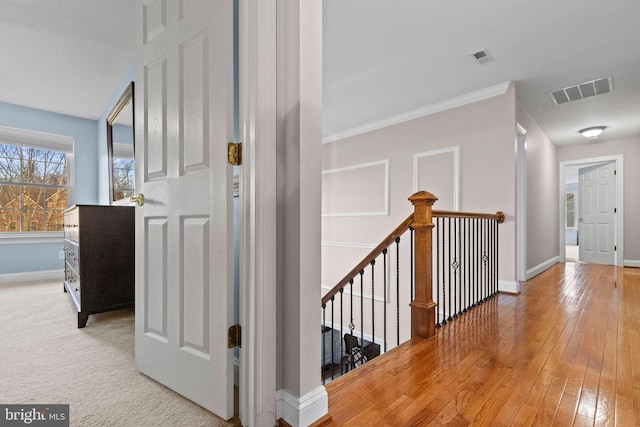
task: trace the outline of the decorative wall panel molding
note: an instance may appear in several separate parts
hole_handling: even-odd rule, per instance
[[[389,159],[372,162],[323,171],[322,186],[323,184],[322,217],[328,217],[385,216],[389,215],[389,191],[390,186]]]
[[[460,210],[460,145],[413,154],[413,192],[424,190],[433,193],[439,200],[434,207],[435,209],[446,210]],[[431,164],[432,168],[427,167]]]

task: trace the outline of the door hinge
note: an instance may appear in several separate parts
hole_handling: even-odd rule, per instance
[[[614,251],[617,251],[617,246],[614,246]]]
[[[235,166],[242,165],[242,143],[234,143],[230,142],[228,145],[228,163]]]
[[[241,347],[241,326],[238,324],[232,325],[234,326],[229,327],[228,334],[228,348]]]
[[[617,208],[614,208],[614,213],[617,213]]]
[[[614,169],[614,175],[617,175],[617,170]]]

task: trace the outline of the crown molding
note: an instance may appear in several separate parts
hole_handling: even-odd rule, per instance
[[[394,125],[458,107],[504,94],[509,90],[512,85],[511,80],[503,83],[458,96],[433,104],[393,116],[387,118],[323,137],[323,143],[329,143],[339,141],[351,137]]]

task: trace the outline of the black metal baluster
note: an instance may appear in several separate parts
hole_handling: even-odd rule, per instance
[[[332,322],[331,331],[331,379],[333,380],[335,375],[334,366],[335,368],[335,363],[334,356],[335,352],[333,335],[334,333],[334,329],[333,329],[335,324],[334,317],[334,304],[335,296],[331,296],[331,318]]]
[[[489,243],[490,273],[490,281],[489,296],[492,297],[494,296],[494,284],[495,268],[494,264],[495,260],[493,248],[494,240],[493,236],[494,230],[494,220],[488,220],[489,230],[489,240],[488,245]]]
[[[364,300],[363,283],[364,269],[360,271],[360,292],[361,308],[360,306],[361,312],[361,322],[360,326],[361,330],[361,340],[360,342],[361,348],[364,348]]]
[[[440,289],[439,285],[440,275],[440,239],[439,235],[440,225],[440,219],[439,216],[436,220],[436,245],[434,249],[436,261],[435,263],[436,267],[436,275],[435,273],[436,280],[432,281],[435,285],[436,293],[436,327],[441,327],[439,312],[441,307],[440,296]]]
[[[469,230],[468,235],[469,243],[468,241],[469,263],[469,288],[470,300],[469,304],[470,308],[475,307],[474,290],[474,264],[475,260],[473,228],[473,220],[471,217],[468,221],[468,226]]]
[[[448,252],[448,298],[449,302],[448,307],[448,320],[450,321],[453,319],[452,314],[452,288],[451,290],[452,284],[452,266],[451,262],[452,256],[452,249],[451,226],[451,218],[447,218],[447,222],[448,236],[447,240]]]
[[[463,276],[464,272],[463,265],[463,261],[464,257],[462,245],[463,226],[461,218],[457,218],[458,238],[457,242],[458,250],[458,291],[459,295],[458,314],[462,315],[464,308],[464,283]]]
[[[344,341],[343,336],[343,300],[344,288],[343,286],[340,290],[340,352],[341,358],[344,353],[344,349],[343,344]],[[340,369],[341,375],[344,374],[343,367],[344,369],[344,363],[343,365],[342,360],[340,360]]]
[[[371,261],[371,300],[372,332],[372,342],[376,343],[375,342],[375,312],[374,314],[375,308],[375,273],[374,269],[375,265],[375,259]]]
[[[463,305],[464,307],[463,312],[467,312],[469,305],[469,300],[467,284],[468,282],[468,264],[467,241],[467,229],[468,219],[464,217],[461,222],[462,230],[462,243],[463,263],[462,261],[463,269],[462,273],[463,279],[462,278],[463,283],[461,288],[463,293]]]
[[[475,240],[476,232],[476,221],[474,217],[469,220],[469,250],[471,254],[471,279],[469,285],[471,289],[471,307],[476,307],[476,280],[478,273],[476,246],[476,238]]]
[[[440,218],[441,222],[441,236],[442,246],[440,250],[442,254],[442,260],[441,264],[442,270],[442,278],[441,276],[442,290],[442,325],[445,325],[447,323],[446,316],[446,306],[447,302],[446,289],[446,279],[445,281],[446,273],[446,256],[445,249],[446,245],[445,236],[445,218]]]
[[[480,263],[480,289],[479,302],[484,302],[484,281],[485,277],[484,270],[485,263],[484,256],[484,243],[483,239],[484,233],[483,234],[484,228],[484,222],[481,220],[479,220],[479,228],[480,234],[479,238],[480,250],[480,258],[481,256]]]
[[[485,237],[485,221],[481,219],[481,238],[480,243],[481,241],[482,265],[482,293],[481,298],[483,302],[486,301],[486,270],[487,262],[486,251],[485,242],[486,244]]]
[[[322,352],[321,369],[322,383],[325,384],[324,366],[326,365],[324,364],[325,358],[325,341],[324,336],[326,325],[326,303],[322,303],[322,316],[323,318],[321,330],[322,330],[321,339],[322,337]]]
[[[487,218],[485,221],[485,226],[486,230],[485,235],[485,241],[487,257],[487,265],[486,269],[487,281],[487,292],[486,290],[487,299],[491,296],[491,261],[490,244],[489,246],[490,239],[489,235],[490,229],[490,222]]]
[[[498,257],[499,249],[499,226],[496,220],[496,230],[495,234],[496,240],[495,247],[496,245],[496,293],[498,292],[499,286],[499,255]]]
[[[384,275],[383,282],[384,286],[383,287],[383,318],[384,316],[383,323],[383,345],[384,349],[383,352],[387,352],[387,321],[386,323],[387,317],[387,285],[388,287],[387,278],[387,257],[388,249],[386,248],[382,250],[383,256],[383,277]]]
[[[487,240],[486,219],[482,221],[482,234],[483,256],[483,263],[484,281],[483,296],[483,300],[486,301],[488,293],[488,265],[487,244]]]
[[[400,322],[399,303],[400,295],[399,297],[400,281],[400,268],[399,264],[400,260],[400,253],[399,249],[400,237],[396,237],[395,241],[396,245],[396,316],[397,326],[396,330],[397,334],[397,345],[399,345],[400,333]]]
[[[354,336],[353,335],[353,332],[355,328],[355,326],[353,316],[353,286],[354,280],[353,278],[349,280],[350,288],[350,325],[349,323],[348,327],[350,330],[350,335]]]
[[[464,305],[465,301],[464,294],[464,271],[463,264],[464,256],[462,243],[463,229],[463,225],[462,218],[457,218],[458,228],[458,235],[459,267],[459,271],[458,275],[459,279],[458,284],[459,288],[458,291],[460,295],[459,304],[459,314],[463,313],[465,308]]]
[[[478,244],[479,240],[478,229],[478,219],[474,218],[473,222],[474,222],[474,275],[474,306],[477,306],[480,302],[479,296],[480,268],[481,262],[480,257],[481,257],[479,248]]]
[[[474,306],[473,288],[473,263],[474,259],[473,244],[473,237],[472,233],[473,227],[473,219],[469,218],[467,221],[467,247],[468,257],[467,264],[468,262],[467,282],[469,298],[468,307],[470,309]]]
[[[414,229],[411,227],[409,227],[410,233],[410,271],[411,293],[411,300],[409,301],[413,302],[414,298],[414,285],[415,287],[414,278]]]
[[[491,262],[492,264],[491,255],[489,242],[490,224],[490,219],[484,219],[484,226],[485,230],[484,235],[483,242],[485,246],[484,252],[486,261],[485,264],[485,274],[486,278],[485,291],[485,302],[490,297],[491,293]]]
[[[467,221],[467,250],[468,256],[467,265],[468,263],[467,280],[468,291],[469,297],[468,307],[470,310],[473,306],[474,299],[473,298],[473,238],[472,233],[473,221],[470,217]]]
[[[476,276],[477,274],[476,283],[476,304],[480,304],[482,301],[480,294],[481,285],[482,277],[482,250],[480,247],[480,220],[476,217],[476,253],[478,266],[477,264],[476,269]]]
[[[452,264],[453,274],[453,288],[454,294],[453,298],[454,304],[454,318],[458,318],[459,308],[459,304],[458,297],[459,299],[458,284],[458,266],[459,268],[458,260],[457,245],[454,243],[457,243],[457,236],[458,228],[457,219],[453,218],[451,220],[453,223],[453,234],[454,238],[451,244],[453,247],[453,252],[454,260]]]
[[[498,292],[498,273],[497,264],[498,260],[497,241],[497,235],[498,225],[497,220],[492,221],[494,230],[492,234],[493,242],[493,250],[494,256],[493,254],[494,263],[493,261],[494,269],[494,287],[493,292],[495,296]]]

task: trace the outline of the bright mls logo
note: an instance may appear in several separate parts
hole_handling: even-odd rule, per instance
[[[27,425],[31,426],[50,427],[69,427],[69,405],[18,405],[14,404],[10,405],[4,404],[0,404],[0,427],[9,426],[23,426]]]

